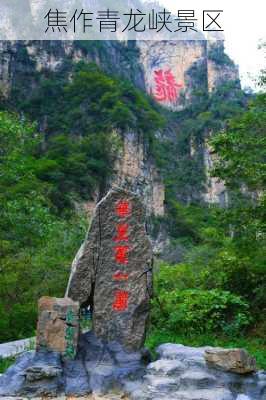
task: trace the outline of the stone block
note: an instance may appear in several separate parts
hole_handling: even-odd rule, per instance
[[[75,302],[68,298],[54,298],[45,296],[40,299],[38,303],[38,310],[39,312],[38,319],[36,345],[36,351],[45,350],[58,352],[69,358],[74,358],[76,353],[79,333],[79,303]]]

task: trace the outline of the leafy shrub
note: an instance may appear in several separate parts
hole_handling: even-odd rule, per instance
[[[154,280],[155,291],[159,296],[163,292],[171,292],[177,289],[181,290],[191,288],[197,286],[197,275],[195,271],[192,266],[187,264],[169,265],[162,263],[160,263],[157,268],[159,268],[159,272],[155,273]]]
[[[242,254],[236,251],[233,246],[226,246],[224,243],[224,246],[209,263],[209,264],[202,269],[200,280],[201,287],[207,289],[207,290],[215,287],[221,290],[227,290],[243,297],[251,306],[252,312],[259,315],[266,306],[265,297],[266,284],[265,265],[265,256],[263,253],[263,249],[258,248],[256,255],[249,255],[246,248],[246,253]]]
[[[221,291],[217,289],[213,289],[208,291],[197,289],[187,289],[185,290],[161,291],[159,298],[162,313],[157,313],[158,309],[156,306],[156,300],[153,301],[153,322],[155,326],[177,333],[185,333],[188,335],[207,333],[224,334],[230,335],[241,334],[247,328],[251,321],[248,304],[242,298],[227,291]]]
[[[36,238],[32,247],[31,242],[27,243],[17,241],[14,247],[10,245],[5,251],[1,241],[4,236],[4,232],[0,232],[1,264],[0,296],[1,300],[0,309],[0,342],[18,339],[33,336],[36,325],[37,313],[37,302],[40,297],[45,295],[59,297],[63,297],[65,292],[70,271],[71,262],[75,253],[78,249],[84,237],[85,231],[85,222],[81,216],[73,217],[66,221],[53,218],[46,228],[46,236]],[[18,233],[20,233],[22,227],[18,227]],[[15,235],[16,232],[14,228],[12,234]],[[31,218],[29,213],[28,222]]]

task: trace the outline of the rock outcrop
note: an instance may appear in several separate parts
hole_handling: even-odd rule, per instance
[[[150,242],[146,234],[144,208],[139,198],[134,193],[117,188],[110,191],[97,205],[86,239],[74,261],[66,295],[75,301],[79,301],[82,306],[91,308],[93,316],[93,330],[96,336],[107,341],[117,341],[127,348],[134,351],[141,349],[144,343],[149,313],[149,304],[152,288],[152,251]]]
[[[56,396],[58,392],[58,388],[62,387],[63,382],[61,357],[59,353],[43,351],[45,352],[27,352],[19,356],[14,364],[8,369],[4,375],[0,377],[0,397],[3,396],[23,396],[32,397],[45,395]]]
[[[239,74],[238,68],[226,54],[224,49],[224,45],[223,41],[218,41],[209,39],[207,43],[208,56],[207,65],[208,87],[208,92],[213,92],[216,88],[225,83],[233,82],[240,87]]]
[[[27,81],[27,92],[36,88],[40,76],[64,70],[65,66],[81,61],[93,62],[100,66],[105,72],[118,75],[129,80],[135,85],[149,94],[162,106],[174,111],[181,110],[190,105],[195,91],[212,92],[220,85],[231,81],[239,84],[238,69],[224,52],[223,43],[215,41],[194,40],[182,41],[143,41],[126,43],[117,41],[105,41],[84,43],[68,41],[56,41],[0,42],[0,94],[5,97],[9,96],[13,89],[23,81]],[[109,182],[108,190],[112,184],[125,187],[142,195],[144,199],[147,210],[150,215],[161,216],[165,213],[164,205],[165,191],[163,179],[142,137],[136,132],[122,132],[123,152],[118,159],[116,173],[113,180]],[[199,193],[198,198],[203,198],[207,203],[223,203],[226,195],[221,183],[209,177],[209,166],[212,156],[205,147],[205,166],[207,179],[206,186],[206,193]],[[167,127],[165,134],[174,137],[176,132]]]
[[[203,152],[204,165],[206,178],[205,187],[205,191],[203,197],[206,203],[213,204],[218,204],[224,208],[228,203],[228,194],[227,190],[223,181],[215,177],[211,176],[211,171],[214,166],[216,159],[215,154],[213,154],[212,150],[208,144],[208,140],[205,140]]]
[[[128,132],[123,135],[123,149],[117,160],[115,167],[115,174],[111,184],[112,187],[123,187],[136,193],[142,198],[146,208],[147,215],[163,216],[165,212],[164,204],[165,198],[165,189],[164,184],[158,169],[148,153],[147,145],[145,147],[143,138],[137,132]]]

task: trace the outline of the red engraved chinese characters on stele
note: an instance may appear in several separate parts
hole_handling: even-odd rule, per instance
[[[117,263],[122,264],[128,264],[128,258],[129,246],[127,245],[118,245],[114,247],[115,255],[115,259]]]
[[[117,224],[116,229],[116,237],[115,235],[114,240],[115,242],[128,241],[128,224],[126,223],[120,223],[122,224]]]
[[[124,281],[128,280],[129,273],[128,275],[128,273],[124,273],[119,270],[120,271],[116,271],[115,274],[113,274],[112,278],[117,281]]]
[[[117,290],[115,293],[115,297],[112,307],[114,311],[125,311],[128,307],[128,298],[129,296],[127,291],[123,290]]]
[[[159,69],[154,71],[154,79],[156,86],[154,95],[155,99],[159,102],[166,102],[175,103],[179,96],[180,91],[183,86],[182,84],[177,83],[173,74],[171,70],[170,69],[166,70]]]
[[[129,216],[131,213],[131,207],[130,203],[126,200],[121,200],[116,203],[116,205],[115,210],[118,217],[123,218]]]
[[[121,199],[116,203],[115,208],[115,214],[119,217],[120,221],[116,226],[116,233],[113,240],[116,244],[113,249],[114,251],[114,256],[116,263],[124,265],[128,265],[128,260],[129,246],[127,243],[129,240],[129,227],[128,223],[124,222],[123,219],[128,217],[131,213],[131,205],[129,201],[125,199]],[[112,305],[112,309],[117,312],[125,311],[128,307],[128,291],[124,290],[115,290],[115,297]],[[113,274],[112,279],[116,281],[127,281],[129,274],[123,271],[118,270]]]

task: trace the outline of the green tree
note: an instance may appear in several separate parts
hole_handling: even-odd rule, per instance
[[[40,296],[44,295],[63,296],[69,273],[70,263],[83,238],[85,229],[84,219],[80,216],[69,213],[66,219],[57,217],[53,212],[49,195],[51,188],[55,184],[41,179],[38,174],[51,164],[51,160],[40,157],[39,150],[42,139],[42,135],[37,132],[35,126],[22,121],[17,116],[4,112],[0,112],[0,200],[1,204],[0,213],[0,253],[1,257],[0,268],[0,341],[6,341],[33,335],[36,324],[37,310],[37,302]]]
[[[231,244],[222,251],[221,255],[214,264],[216,272],[223,271],[224,275],[223,280],[220,273],[221,280],[227,288],[243,295],[252,303],[257,312],[261,315],[261,310],[266,307],[264,294],[266,289],[265,272],[265,240],[266,236],[265,223],[266,144],[266,94],[262,89],[249,104],[247,110],[239,116],[229,120],[225,130],[215,135],[211,143],[218,157],[213,173],[214,176],[218,177],[224,181],[229,191],[229,204],[222,214],[220,222],[231,237]],[[261,83],[266,80],[264,74],[261,78]]]

